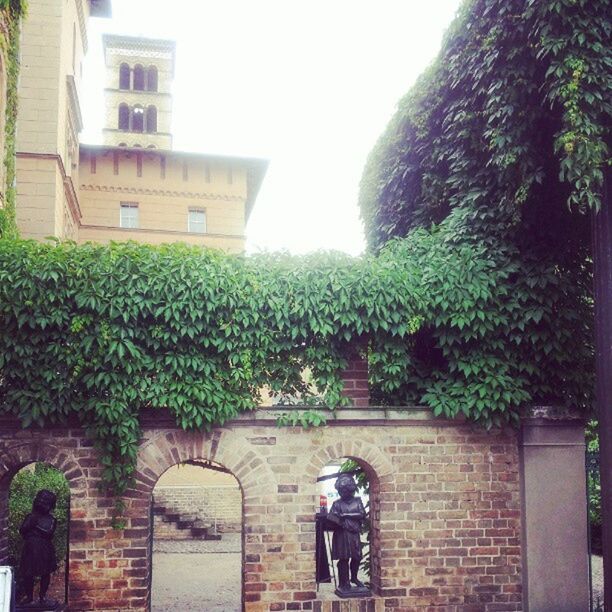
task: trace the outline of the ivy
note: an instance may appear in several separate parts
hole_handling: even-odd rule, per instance
[[[297,258],[269,255],[245,258],[178,244],[157,247],[127,243],[109,245],[42,244],[31,241],[0,240],[0,410],[17,415],[24,427],[66,421],[71,415],[79,419],[100,450],[104,481],[118,495],[131,484],[140,434],[139,418],[143,410],[168,408],[182,429],[208,429],[258,405],[261,389],[267,387],[273,394],[311,396],[314,389],[301,374],[310,370],[314,386],[327,406],[343,405],[341,371],[346,367],[348,350],[356,344],[367,345],[371,338],[383,346],[400,346],[419,327],[424,304],[419,288],[419,267],[396,261],[391,251],[384,256],[355,259],[339,254],[320,254]],[[312,424],[323,422],[313,411],[305,417]]]
[[[1,0],[0,5],[0,10],[6,21],[8,28],[8,38],[1,41],[6,61],[6,109],[4,129],[4,149],[3,156],[5,182],[4,189],[4,200],[0,209],[0,238],[15,238],[18,234],[15,215],[16,196],[15,137],[18,103],[18,94],[17,90],[19,70],[19,34],[20,18],[27,12],[27,3],[23,0]]]
[[[428,256],[420,259],[426,284],[433,293],[421,327],[408,344],[372,357],[376,398],[385,403],[423,402],[437,414],[477,417],[488,425],[518,417],[514,407],[527,403],[556,403],[590,411],[593,374],[591,264],[589,252],[589,218],[582,212],[599,209],[609,133],[611,77],[609,47],[611,29],[608,0],[472,0],[464,3],[444,42],[439,57],[398,105],[398,110],[370,156],[362,179],[360,205],[369,244],[374,253],[394,238],[403,237],[406,244],[426,242]]]

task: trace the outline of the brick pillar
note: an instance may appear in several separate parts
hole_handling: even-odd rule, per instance
[[[572,612],[578,610],[588,610],[589,599],[587,524],[584,421],[547,408],[533,408],[522,422],[520,448],[523,530],[523,575],[524,609],[530,612]]]
[[[356,349],[352,349],[347,355],[348,363],[347,367],[342,373],[342,379],[344,384],[343,395],[351,399],[354,407],[368,407],[370,399],[368,377],[368,367],[367,358],[360,355]]]

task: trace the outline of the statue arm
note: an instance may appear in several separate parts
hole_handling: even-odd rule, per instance
[[[32,515],[33,514],[28,514],[24,520],[19,530],[21,536],[26,537],[36,526],[36,521]]]

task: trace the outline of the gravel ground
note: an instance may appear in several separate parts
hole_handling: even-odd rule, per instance
[[[193,541],[155,542],[153,559],[152,612],[239,612],[241,608],[241,534],[224,534],[222,541]]]

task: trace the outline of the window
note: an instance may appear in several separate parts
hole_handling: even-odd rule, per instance
[[[146,113],[146,131],[149,133],[153,133],[157,132],[157,111],[156,107],[151,105],[152,106],[148,106]]]
[[[199,233],[203,234],[206,233],[206,215],[205,210],[201,209],[190,209],[188,213],[188,231],[191,233]]]
[[[144,132],[144,108],[138,105],[133,108],[132,113],[132,117],[131,130],[134,132]]]
[[[121,202],[120,207],[120,228],[139,228],[139,218],[138,203],[130,202]]]
[[[130,69],[127,63],[121,63],[119,71],[119,88],[125,90],[130,90]]]
[[[144,91],[145,87],[145,75],[143,67],[141,65],[137,65],[134,67],[133,78],[133,90]]]
[[[147,71],[147,90],[156,92],[158,89],[158,72],[156,66],[150,66]]]
[[[118,112],[118,129],[121,130],[125,130],[125,131],[129,130],[129,108],[127,104],[123,103],[119,105]]]

